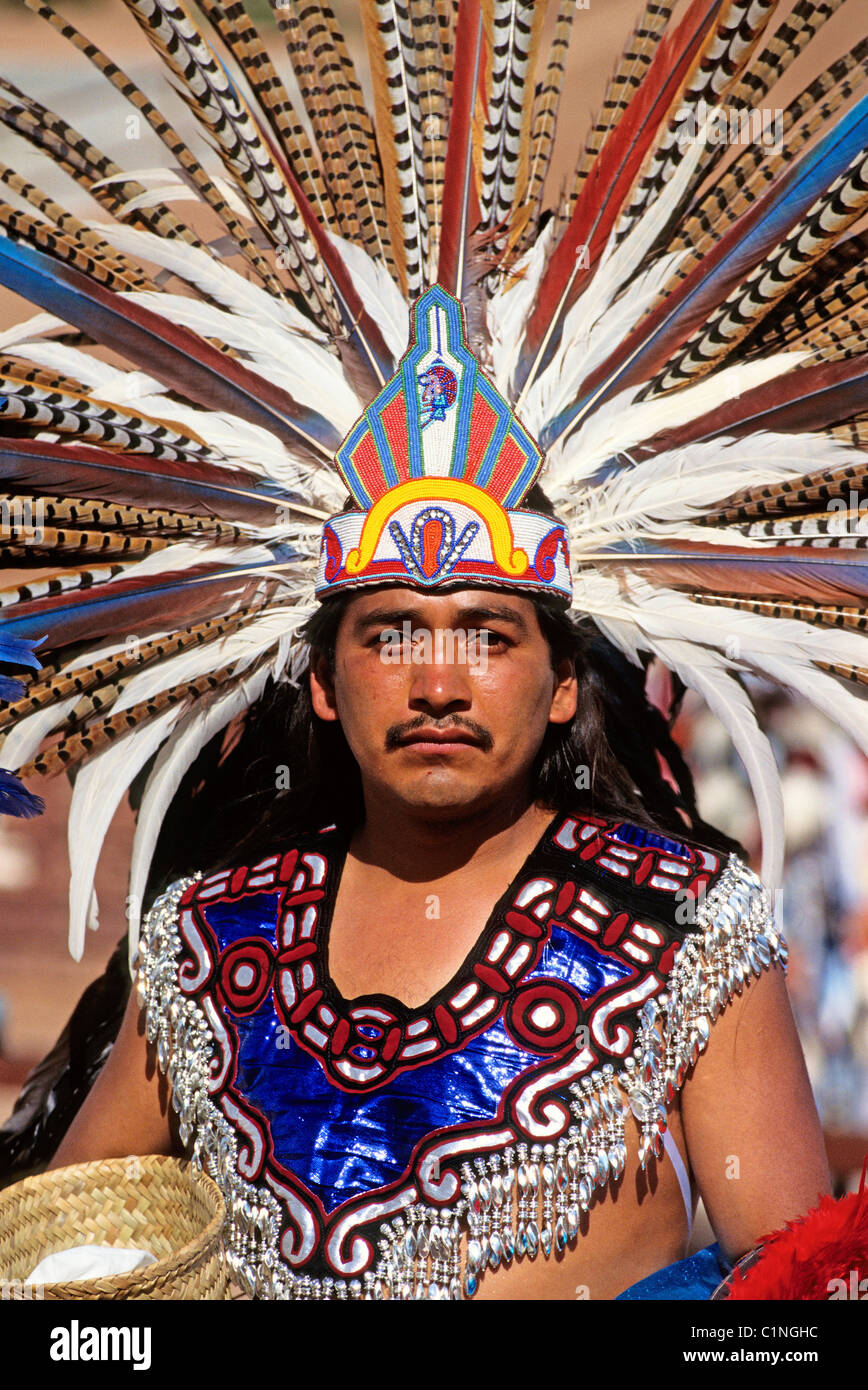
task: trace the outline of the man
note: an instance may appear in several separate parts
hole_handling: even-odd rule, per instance
[[[597,124],[555,208],[545,197],[574,5],[562,5],[546,46],[544,4],[363,7],[376,99],[372,120],[330,6],[291,7],[284,18],[307,124],[243,18],[208,8],[217,50],[173,0],[135,0],[132,7],[223,161],[215,179],[141,91],[66,21],[50,17],[152,123],[217,235],[206,241],[131,174],[116,188],[100,150],[35,101],[7,113],[16,130],[77,152],[72,171],[119,222],[88,230],[28,184],[37,218],[9,214],[0,252],[3,282],[46,312],[6,342],[25,361],[4,364],[4,479],[47,505],[41,551],[63,571],[2,596],[0,659],[26,675],[5,678],[0,810],[34,814],[28,779],[72,768],[70,946],[78,957],[94,913],[94,863],[112,812],[132,782],[139,809],[130,880],[131,940],[161,823],[177,790],[227,727],[256,707],[234,759],[269,734],[304,663],[296,639],[316,593],[311,686],[291,707],[301,758],[270,748],[272,805],[260,821],[232,813],[215,755],[204,793],[170,815],[181,875],[149,915],[140,961],[151,1061],[131,1010],[107,1068],[56,1158],[169,1144],[166,1068],[181,1142],[217,1175],[229,1199],[229,1255],[246,1286],[275,1297],[508,1296],[509,1291],[608,1297],[680,1252],[692,1197],[685,1153],[730,1259],[826,1184],[818,1132],[781,990],[783,950],[758,881],[699,818],[669,732],[643,699],[643,663],[653,657],[707,699],[730,733],[757,792],[767,882],[777,883],[784,845],[773,758],[741,679],[753,672],[803,693],[865,743],[864,567],[816,512],[850,495],[866,471],[855,337],[800,313],[806,287],[845,304],[859,257],[861,107],[829,105],[817,141],[792,103],[793,158],[753,167],[754,152],[670,140],[674,115],[764,91],[823,23],[820,4],[785,53],[765,37],[781,6],[754,7],[747,19],[710,5],[667,28],[667,8],[650,4],[614,75]],[[464,660],[381,661],[405,617],[426,635],[464,635]],[[557,611],[573,599],[599,636],[569,649]],[[209,801],[235,849],[193,839]],[[544,448],[555,517],[534,496]],[[350,501],[335,517],[334,459]],[[90,342],[134,369],[108,368]]]
[[[784,957],[753,875],[718,852],[655,826],[594,720],[590,652],[535,576],[497,574],[498,553],[473,558],[478,582],[456,581],[455,534],[473,525],[462,509],[489,509],[468,487],[431,479],[385,489],[377,535],[363,544],[377,505],[335,518],[339,547],[324,535],[320,609],[310,624],[309,726],[301,732],[317,773],[305,824],[275,821],[202,880],[182,883],[154,908],[142,951],[150,1044],[134,997],[109,1060],[53,1162],[192,1147],[223,1184],[231,1208],[230,1257],[249,1290],[280,1297],[611,1298],[683,1255],[698,1190],[730,1265],[763,1234],[810,1207],[829,1184],[818,1121],[779,966]],[[583,768],[565,788],[565,755],[583,718],[593,732]],[[416,307],[416,352],[449,296],[432,290]],[[345,740],[344,781],[327,783],[321,748]],[[536,525],[541,546],[552,517],[504,511],[512,527]],[[390,383],[359,428],[395,397]],[[180,1133],[171,1127],[169,1067]],[[340,530],[352,522],[355,551]]]

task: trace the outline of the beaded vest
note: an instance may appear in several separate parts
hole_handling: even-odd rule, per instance
[[[328,932],[348,841],[334,826],[247,866],[177,882],[151,908],[141,942],[139,988],[160,1067],[168,1073],[183,1142],[219,1182],[227,1201],[226,1255],[242,1287],[263,1298],[469,1298],[486,1270],[561,1249],[575,1237],[596,1189],[621,1177],[626,1162],[624,1118],[630,1110],[641,1127],[640,1164],[660,1155],[668,1105],[706,1042],[713,1020],[734,992],[787,951],[772,922],[768,896],[756,876],[734,855],[725,864],[709,849],[664,838],[620,821],[573,815],[555,817],[503,898],[458,973],[422,1007],[411,1008],[384,994],[344,1000],[328,975]]]

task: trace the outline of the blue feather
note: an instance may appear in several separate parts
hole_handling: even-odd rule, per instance
[[[44,636],[33,639],[26,639],[0,634],[0,663],[18,666],[26,666],[36,670],[40,669],[41,664],[33,649],[45,640]]]
[[[0,767],[0,815],[4,814],[22,818],[31,818],[43,812],[45,804],[42,798],[28,791],[16,775]]]
[[[21,681],[0,675],[0,701],[12,702],[19,700],[24,693],[25,687]]]

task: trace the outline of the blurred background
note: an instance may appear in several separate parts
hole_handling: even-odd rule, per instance
[[[787,812],[787,868],[778,914],[791,946],[789,985],[839,1191],[856,1185],[868,1144],[868,760],[821,716],[778,692],[758,691],[784,783]],[[97,880],[101,928],[89,936],[82,962],[73,962],[66,948],[67,855],[64,829],[71,788],[57,778],[37,788],[47,801],[45,815],[31,823],[0,818],[0,1124],[9,1112],[27,1072],[52,1045],[84,987],[99,974],[124,930],[126,879],[133,824],[129,810],[118,813],[103,852]],[[126,169],[162,168],[170,158],[144,122],[129,124],[131,109],[82,57],[18,0],[0,0],[3,41],[0,74],[66,117]],[[643,8],[641,0],[579,0],[562,106],[559,140],[547,195],[554,201],[576,160],[616,59]],[[697,778],[701,814],[744,843],[756,868],[760,849],[756,820],[745,776],[719,723],[689,695],[677,724],[677,735]],[[126,69],[185,135],[199,157],[214,163],[121,0],[81,0],[57,7]],[[766,100],[771,108],[784,104],[816,70],[866,35],[866,0],[846,0],[817,41]],[[0,159],[29,176],[79,215],[104,217],[82,190],[18,137],[0,132]],[[369,91],[357,5],[346,0],[332,1]],[[259,22],[290,91],[294,91],[279,34],[265,0],[247,6]],[[21,299],[0,290],[0,332],[34,313]],[[2,585],[15,583],[16,575],[7,569]]]

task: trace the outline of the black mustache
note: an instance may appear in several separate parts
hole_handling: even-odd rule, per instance
[[[407,736],[423,728],[444,732],[453,729],[460,729],[473,735],[483,749],[487,751],[493,747],[493,739],[489,731],[475,721],[454,716],[437,720],[423,715],[414,720],[390,727],[386,733],[385,744],[387,750],[393,750],[399,746]]]

